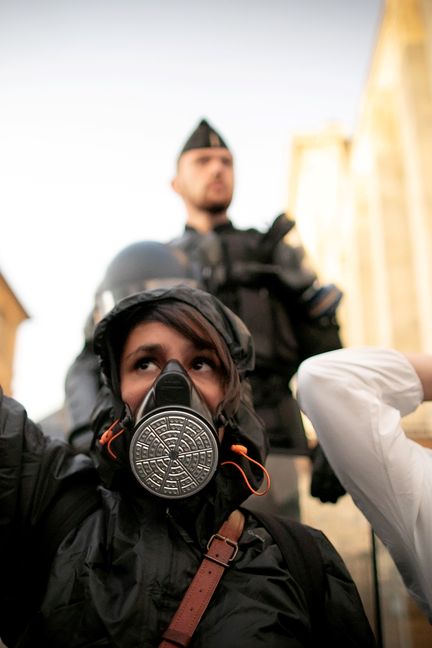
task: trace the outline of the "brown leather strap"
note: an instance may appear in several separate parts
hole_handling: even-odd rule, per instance
[[[201,564],[183,598],[169,626],[163,635],[159,648],[185,647],[189,645],[193,634],[206,609],[217,586],[225,570],[236,556],[238,549],[238,540],[243,530],[244,522],[244,516],[240,511],[236,510],[229,516],[217,533],[212,536],[207,545],[207,551]]]

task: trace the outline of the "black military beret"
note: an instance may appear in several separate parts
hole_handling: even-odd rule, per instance
[[[228,146],[218,132],[203,118],[198,125],[188,138],[180,152],[178,157],[180,158],[183,153],[190,150],[195,149],[217,147],[228,149]]]

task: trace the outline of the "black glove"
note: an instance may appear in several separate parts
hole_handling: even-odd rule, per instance
[[[320,445],[319,444],[311,451],[312,471],[310,491],[311,496],[318,498],[322,502],[336,503],[338,499],[346,493],[346,491],[335,474]]]

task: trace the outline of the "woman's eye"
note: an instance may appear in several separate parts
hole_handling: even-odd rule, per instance
[[[215,364],[211,359],[203,357],[199,357],[195,359],[194,360],[192,364],[192,368],[197,371],[210,371],[215,369]]]
[[[156,363],[153,358],[146,357],[144,357],[137,360],[134,366],[134,369],[143,371],[147,371],[152,370],[156,368]]]

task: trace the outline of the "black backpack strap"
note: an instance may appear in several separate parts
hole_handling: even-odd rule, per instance
[[[315,540],[307,526],[289,518],[260,512],[253,511],[252,515],[258,519],[275,540],[290,572],[303,589],[309,609],[313,634],[318,638],[324,627],[324,620],[326,581],[323,558]]]

